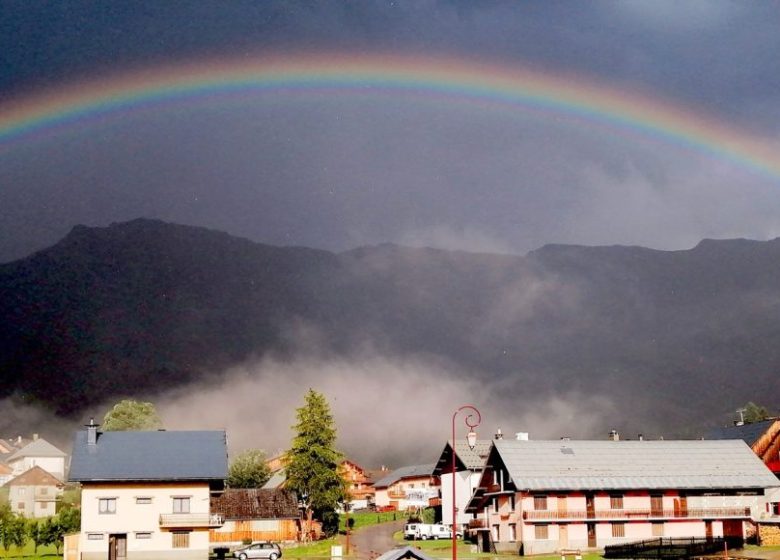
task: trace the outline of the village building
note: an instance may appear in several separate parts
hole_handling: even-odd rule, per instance
[[[714,429],[705,438],[714,440],[737,439],[743,440],[776,476],[780,477],[780,419],[772,418],[755,422],[738,422],[733,425]]]
[[[660,537],[745,537],[745,522],[762,517],[767,511],[767,490],[779,486],[778,480],[743,442],[734,440],[712,441],[574,441],[566,440],[544,441],[494,440],[480,481],[467,509],[475,518],[469,523],[482,549],[527,554],[547,554],[566,549],[602,549],[606,546]]]
[[[439,488],[440,484],[438,479],[432,475],[435,465],[430,464],[401,467],[391,472],[386,476],[375,482],[375,504],[378,509],[389,509],[403,511],[423,509],[432,505],[437,505],[440,498]]]
[[[477,440],[472,450],[466,441],[456,441],[455,446],[455,457],[457,522],[458,526],[455,530],[460,530],[472,520],[472,515],[465,511],[467,505],[481,478],[483,468],[491,447],[491,440]],[[438,477],[441,482],[441,518],[444,525],[452,525],[452,442],[447,442],[432,473],[434,477]]]
[[[5,484],[13,478],[13,470],[7,464],[0,463],[0,486]]]
[[[283,489],[226,489],[222,494],[213,496],[211,500],[211,512],[220,515],[224,520],[224,525],[210,530],[210,540],[212,544],[226,544],[237,545],[247,540],[256,541],[294,542],[301,539],[301,522],[298,501],[294,492]]]
[[[8,499],[12,512],[30,518],[41,518],[51,516],[56,513],[56,500],[62,494],[64,486],[62,481],[38,466],[35,466],[5,483],[4,487],[8,489]]]
[[[350,499],[350,506],[351,510],[358,510],[368,508],[374,505],[374,499],[375,493],[374,482],[369,472],[353,461],[345,460],[341,464],[341,474],[347,485],[347,489]]]
[[[81,531],[78,545],[79,559],[84,560],[154,559],[207,560],[209,553],[209,530],[223,526],[223,517],[210,509],[212,493],[223,491],[227,470],[226,435],[224,431],[135,431],[99,432],[93,422],[86,430],[77,432],[74,442],[69,480],[82,484],[81,513]]]
[[[44,439],[34,434],[33,440],[11,454],[6,460],[7,465],[13,470],[13,476],[17,476],[36,466],[40,467],[61,480],[65,479],[65,465],[67,454],[62,451]]]

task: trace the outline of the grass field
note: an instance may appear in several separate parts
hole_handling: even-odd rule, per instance
[[[357,513],[351,513],[349,517],[354,520],[353,530],[372,525],[400,520],[407,518],[402,512],[384,512],[380,513],[376,512],[359,512]],[[344,531],[346,527],[346,515],[340,515],[340,531]]]
[[[33,543],[29,542],[20,550],[15,547],[11,547],[7,552],[0,546],[0,559],[7,559],[42,560],[53,560],[62,558],[62,554],[57,554],[54,546],[39,546],[37,555],[34,552],[34,548]]]

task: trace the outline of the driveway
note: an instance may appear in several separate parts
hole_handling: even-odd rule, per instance
[[[393,538],[393,534],[398,531],[402,530],[405,522],[404,520],[399,520],[391,522],[368,526],[355,531],[351,535],[351,552],[354,557],[364,560],[371,560],[389,550],[397,547],[398,545]]]

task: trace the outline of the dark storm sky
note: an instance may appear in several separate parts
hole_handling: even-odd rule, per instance
[[[775,237],[780,229],[780,183],[712,159],[657,142],[633,142],[579,125],[521,114],[511,118],[452,103],[433,104],[410,98],[356,98],[312,96],[261,98],[225,103],[217,100],[184,110],[130,115],[0,147],[0,262],[18,258],[57,241],[75,224],[101,225],[142,216],[215,228],[263,242],[340,249],[384,241],[490,251],[524,252],[546,243],[638,244],[661,248],[687,248],[703,237]],[[0,1],[0,113],[8,100],[129,69],[226,57],[258,57],[270,52],[351,52],[460,57],[514,67],[530,66],[550,72],[574,72],[603,85],[675,101],[780,145],[780,3],[708,1],[538,2],[300,2],[282,1],[114,2]]]

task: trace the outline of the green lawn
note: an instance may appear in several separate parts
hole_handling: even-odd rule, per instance
[[[405,513],[397,512],[359,512],[357,513],[350,513],[349,517],[354,520],[353,530],[372,525],[406,519]],[[344,531],[346,527],[346,516],[342,514],[340,517],[340,531]]]
[[[61,559],[63,554],[57,554],[54,546],[39,546],[37,556],[34,552],[34,547],[31,541],[29,542],[20,550],[12,546],[8,552],[0,546],[0,559],[6,559],[45,560]]]

